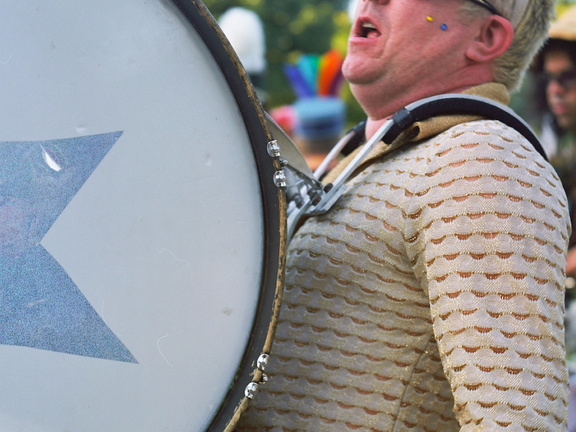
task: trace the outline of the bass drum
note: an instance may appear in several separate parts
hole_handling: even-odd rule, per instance
[[[230,431],[247,403],[251,388],[264,377],[257,360],[269,351],[282,281],[285,238],[285,199],[272,180],[280,164],[266,153],[270,135],[263,112],[235,54],[204,5],[197,0],[103,0],[96,2],[72,0],[3,0],[0,5],[0,92],[4,107],[0,122],[0,382],[0,430],[35,432]]]

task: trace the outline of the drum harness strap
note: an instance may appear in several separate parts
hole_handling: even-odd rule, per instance
[[[415,123],[437,116],[463,114],[480,116],[485,118],[498,120],[522,134],[547,161],[547,157],[536,135],[525,121],[509,108],[488,98],[461,94],[446,94],[423,99],[406,106],[398,111],[380,127],[374,136],[369,139],[351,161],[331,183],[322,184],[319,180],[333,160],[340,154],[348,154],[363,142],[365,122],[362,122],[347,132],[331,151],[315,172],[313,178],[293,169],[291,174],[299,179],[296,196],[288,195],[289,202],[288,215],[288,240],[291,236],[302,217],[321,214],[328,211],[345,190],[345,183],[360,165],[375,146],[382,140],[385,144],[392,144],[401,133]]]

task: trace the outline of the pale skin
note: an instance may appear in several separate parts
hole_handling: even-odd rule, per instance
[[[357,7],[354,22],[349,38],[347,55],[343,67],[343,72],[354,95],[368,116],[366,130],[368,139],[395,112],[409,103],[438,94],[460,92],[470,87],[492,81],[494,60],[510,46],[514,33],[512,25],[507,19],[484,12],[476,18],[464,20],[459,10],[463,0],[360,0]],[[442,24],[446,24],[446,30],[440,29]]]

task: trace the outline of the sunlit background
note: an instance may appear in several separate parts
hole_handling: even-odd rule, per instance
[[[242,7],[254,12],[261,19],[264,31],[266,68],[261,86],[265,94],[265,107],[269,109],[294,102],[296,97],[283,71],[283,63],[294,62],[301,54],[322,54],[333,48],[344,54],[346,50],[346,42],[351,22],[350,17],[356,0],[203,0],[217,21],[229,8]],[[344,85],[340,96],[345,100],[347,107],[347,124],[352,125],[365,118],[361,110],[350,95],[348,87]],[[570,4],[575,4],[576,0],[559,0],[558,7],[559,13]]]

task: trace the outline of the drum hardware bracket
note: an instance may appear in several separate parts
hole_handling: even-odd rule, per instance
[[[291,164],[291,162],[284,158],[282,152],[282,147],[280,146],[278,141],[274,139],[267,143],[267,151],[271,158],[276,159],[282,168],[275,173],[278,173],[284,170],[284,168],[288,168],[297,177],[304,182],[310,184],[314,188],[321,188],[321,183],[309,174],[304,172],[295,165]]]
[[[303,206],[307,201],[311,201],[315,205],[320,202],[324,185],[314,177],[303,172],[291,164],[289,161],[282,157],[281,148],[277,140],[273,140],[268,143],[267,147],[268,153],[272,158],[276,159],[282,168],[275,171],[273,180],[275,185],[279,188],[285,190],[288,200],[293,203],[299,208]],[[303,199],[306,195],[310,199]]]

